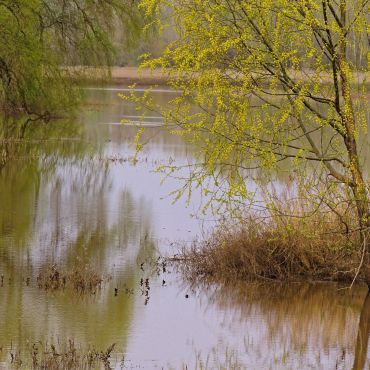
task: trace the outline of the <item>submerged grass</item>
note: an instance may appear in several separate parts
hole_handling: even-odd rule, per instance
[[[68,342],[56,344],[46,343],[44,344],[40,342],[31,344],[29,347],[29,351],[22,356],[20,352],[14,351],[10,351],[10,361],[11,367],[16,369],[51,370],[74,370],[111,369],[110,359],[116,344],[113,344],[104,351],[99,351],[93,348],[84,351],[76,346],[73,340],[68,340]]]
[[[104,281],[104,278],[93,270],[93,268],[88,265],[82,264],[78,264],[70,268],[64,268],[55,264],[51,264],[43,267],[40,271],[37,277],[37,283],[39,288],[44,290],[55,291],[65,289],[71,289],[81,294],[94,294],[101,288]]]
[[[358,232],[352,231],[356,229],[354,214],[348,211],[343,215],[328,209],[313,212],[308,208],[290,204],[288,209],[266,213],[262,218],[260,214],[251,215],[235,223],[223,223],[207,238],[203,241],[194,241],[190,248],[184,248],[180,254],[180,268],[187,278],[192,280],[196,279],[226,282],[240,280],[269,280],[288,281],[309,279],[313,280],[350,282],[355,278],[359,281],[370,281],[370,268],[368,263],[360,263],[363,259],[363,250]]]

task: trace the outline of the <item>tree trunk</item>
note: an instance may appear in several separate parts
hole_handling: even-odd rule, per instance
[[[347,42],[348,34],[346,29],[347,23],[347,7],[346,0],[340,0],[340,18],[342,31],[339,43],[339,51],[337,59],[341,82],[342,105],[341,110],[342,122],[345,129],[344,142],[347,150],[349,161],[349,168],[351,175],[351,186],[356,204],[360,233],[361,243],[364,247],[364,263],[366,268],[370,260],[370,221],[369,206],[370,204],[368,190],[365,182],[363,176],[358,155],[356,136],[356,122],[351,93],[351,87],[349,78],[350,68],[347,59]],[[370,280],[367,281],[370,288]]]

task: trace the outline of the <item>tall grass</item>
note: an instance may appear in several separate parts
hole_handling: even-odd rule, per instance
[[[245,217],[235,222],[225,222],[220,225],[203,241],[195,241],[191,246],[182,250],[180,267],[189,279],[197,278],[223,281],[244,280],[277,280],[281,281],[310,279],[315,280],[344,281],[349,282],[355,278],[359,281],[369,281],[370,275],[370,266],[365,263],[361,264],[363,250],[356,224],[355,211],[346,205],[346,209],[333,209],[324,205],[318,208],[308,202],[303,203],[299,200],[278,199],[272,207],[262,213],[250,213]]]

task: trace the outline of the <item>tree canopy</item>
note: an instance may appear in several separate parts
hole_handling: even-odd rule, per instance
[[[228,173],[229,186],[239,192],[245,192],[245,169],[253,167],[273,167],[288,157],[301,163],[314,162],[337,182],[352,186],[357,182],[360,166],[357,150],[358,142],[368,123],[367,89],[368,15],[370,1],[364,0],[347,1],[317,0],[288,1],[284,0],[179,0],[175,2],[144,0],[143,4],[149,12],[159,10],[161,6],[170,7],[179,38],[169,46],[161,58],[145,61],[144,66],[164,68],[170,76],[172,86],[183,91],[181,96],[173,101],[171,109],[162,112],[170,121],[178,124],[181,132],[192,141],[200,143],[205,166],[212,173]],[[224,171],[214,171],[221,166]]]
[[[135,4],[130,0],[0,0],[0,99],[3,111],[7,113],[25,113],[36,118],[48,119],[53,115],[71,107],[77,100],[77,92],[72,89],[68,78],[77,71],[61,67],[75,65],[110,65],[115,51],[113,45],[113,33],[118,28],[123,29],[129,41],[139,33],[140,16]]]
[[[343,220],[350,208],[357,213],[357,227],[368,234],[370,227],[370,211],[368,174],[364,169],[366,155],[369,118],[369,20],[370,0],[175,0],[142,0],[141,5],[149,15],[166,9],[171,15],[169,24],[178,32],[178,39],[168,46],[162,57],[154,59],[148,57],[142,66],[163,69],[168,73],[171,86],[183,92],[164,109],[153,105],[150,95],[131,97],[153,109],[159,109],[169,122],[177,125],[172,132],[182,135],[198,149],[199,164],[192,165],[188,180],[180,192],[191,191],[192,186],[202,186],[206,194],[211,192],[215,200],[224,200],[230,205],[230,197],[246,200],[254,195],[255,188],[250,188],[255,168],[276,169],[282,166],[289,169],[290,176],[306,188],[308,194],[312,194],[312,208],[324,206]],[[212,189],[206,188],[206,178],[211,178],[216,187]],[[368,239],[363,232],[362,239],[370,252]],[[271,173],[267,180],[272,185],[275,178]],[[177,167],[168,167],[169,172],[177,171]]]

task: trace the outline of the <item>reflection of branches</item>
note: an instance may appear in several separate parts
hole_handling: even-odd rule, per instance
[[[227,326],[235,325],[238,329],[246,327],[245,331],[250,346],[246,350],[250,353],[255,353],[263,348],[269,348],[269,351],[264,351],[257,363],[248,363],[249,366],[257,368],[280,368],[275,362],[282,348],[289,348],[290,361],[302,361],[306,365],[313,350],[320,357],[329,347],[338,357],[331,357],[333,365],[337,359],[347,365],[352,360],[353,348],[353,340],[356,335],[356,328],[358,316],[361,311],[363,298],[367,293],[360,287],[355,287],[352,292],[342,291],[338,294],[337,285],[323,284],[300,284],[258,283],[251,284],[241,283],[215,287],[206,285],[202,288],[197,287],[199,296],[204,298],[204,309],[213,310],[215,305],[218,310],[226,313],[223,323]],[[366,362],[367,342],[363,341],[368,338],[370,321],[370,297],[369,295],[361,313],[361,344],[357,346],[356,353]],[[325,366],[321,362],[317,368],[331,368],[330,363],[326,362]],[[345,357],[341,359],[342,349],[345,350]],[[358,366],[354,370],[365,369]],[[367,311],[367,316],[365,316],[365,306]]]
[[[54,258],[62,266],[66,268],[73,267],[76,263],[76,257],[80,257],[82,262],[89,262],[94,269],[103,275],[112,274],[121,292],[116,298],[108,288],[104,288],[92,304],[78,300],[74,303],[72,311],[69,294],[67,300],[65,294],[44,297],[42,292],[28,288],[24,283],[14,291],[13,285],[4,287],[4,300],[0,302],[0,312],[6,319],[3,339],[5,344],[11,341],[21,348],[23,337],[38,340],[53,334],[62,337],[80,334],[79,328],[84,327],[78,340],[80,345],[96,339],[98,346],[110,344],[113,338],[120,338],[119,343],[125,345],[127,338],[126,334],[134,314],[134,297],[128,299],[126,294],[121,294],[123,286],[134,287],[138,285],[139,273],[136,268],[136,258],[143,258],[154,253],[154,244],[151,238],[151,217],[146,202],[135,197],[129,189],[122,188],[121,179],[110,176],[109,168],[92,167],[90,159],[74,162],[73,157],[57,162],[49,173],[36,161],[20,166],[10,162],[0,176],[0,228],[9,224],[13,243],[0,236],[0,250],[2,256],[9,256],[0,267],[6,277],[11,276],[18,279],[26,273],[23,261],[28,256],[28,266],[31,270],[31,288],[35,281],[32,272],[46,261]],[[32,322],[26,322],[29,316],[24,314],[24,306],[18,303],[23,299],[27,300],[27,309],[32,311]],[[15,316],[20,319],[21,331],[14,330]],[[118,180],[118,192],[111,194],[117,189],[113,180]],[[50,302],[56,302],[52,309],[50,311]],[[53,322],[53,328],[48,327],[48,322]],[[17,217],[15,222],[11,217],[14,213]],[[38,307],[34,312],[31,307]],[[23,246],[29,247],[26,251]]]

